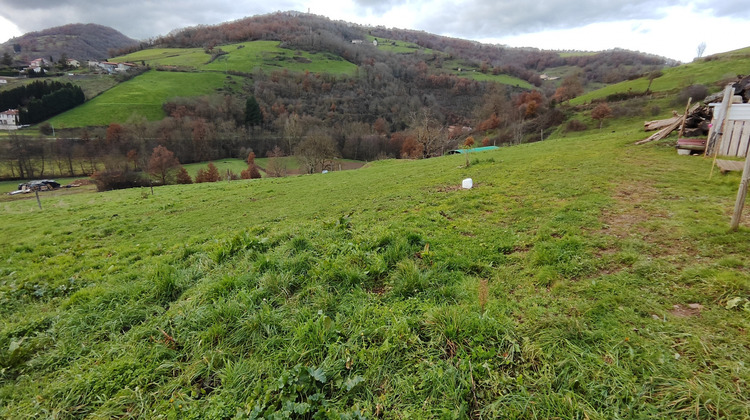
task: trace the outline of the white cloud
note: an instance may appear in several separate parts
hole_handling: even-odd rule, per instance
[[[15,24],[4,17],[0,16],[0,42],[3,42],[11,38],[22,35],[23,33]]]
[[[161,35],[182,27],[203,24],[216,24],[258,14],[271,13],[278,10],[299,10],[355,23],[417,30],[468,39],[549,49],[605,50],[615,48],[623,48],[657,54],[684,61],[691,61],[698,43],[706,41],[707,54],[745,47],[746,40],[736,34],[746,33],[746,22],[750,12],[745,0],[727,0],[721,3],[705,0],[581,0],[573,2],[566,0],[539,0],[524,3],[508,0],[344,0],[337,2],[326,0],[277,0],[271,4],[238,0],[216,0],[210,3],[196,0],[131,0],[127,2],[113,2],[96,0],[0,0],[0,42],[20,33],[73,23],[96,23],[113,27],[128,36],[139,39]]]

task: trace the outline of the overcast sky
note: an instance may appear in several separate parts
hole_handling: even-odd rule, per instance
[[[355,23],[418,30],[461,38],[520,47],[526,46],[548,49],[602,50],[622,48],[656,54],[685,62],[693,60],[699,43],[706,42],[706,55],[750,46],[750,8],[747,0],[539,0],[524,2],[516,0],[339,0],[277,0],[272,2],[231,0],[198,1],[194,0],[0,0],[0,42],[24,33],[72,23],[95,23],[112,27],[132,38],[143,39],[165,34],[175,29],[201,24],[216,24],[249,16],[289,10],[303,11]]]

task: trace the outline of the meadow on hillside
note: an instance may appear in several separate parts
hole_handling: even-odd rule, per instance
[[[356,65],[329,53],[310,53],[303,51],[297,51],[279,47],[279,41],[253,41],[220,46],[215,48],[222,50],[226,55],[218,55],[215,59],[202,48],[159,48],[143,50],[113,59],[119,61],[144,62],[152,67],[165,66],[173,66],[190,67],[200,71],[211,71],[226,72],[230,71],[250,73],[258,68],[267,71],[282,69],[293,71],[309,71],[315,73],[324,72],[332,74],[345,74],[352,75],[356,70]]]
[[[750,53],[745,49],[704,58],[696,62],[676,67],[664,69],[662,75],[650,81],[648,76],[643,77],[633,80],[613,84],[583,95],[571,100],[571,104],[583,104],[592,100],[605,98],[609,95],[617,93],[636,92],[645,92],[649,85],[652,92],[674,92],[695,84],[703,84],[711,87],[712,91],[720,91],[726,83],[736,81],[738,75],[745,75],[750,67]]]
[[[43,212],[32,199],[1,203],[4,234],[0,242],[0,319],[0,417],[256,418],[260,417],[573,418],[747,418],[750,310],[750,217],[745,216],[739,233],[727,230],[739,178],[736,174],[708,178],[711,160],[680,156],[664,145],[632,146],[643,135],[631,122],[572,136],[472,155],[467,168],[464,156],[376,162],[361,170],[283,178],[155,188],[155,196],[139,189],[70,196],[43,195]],[[470,176],[476,188],[463,191],[458,185]]]
[[[163,72],[151,70],[128,81],[121,83],[102,94],[71,110],[50,119],[49,123],[59,128],[71,127],[106,126],[113,122],[124,122],[133,117],[144,117],[150,121],[156,121],[166,117],[162,105],[169,100],[178,97],[185,97],[210,94],[223,87],[230,76],[214,73]]]

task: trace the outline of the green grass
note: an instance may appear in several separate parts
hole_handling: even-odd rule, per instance
[[[258,68],[268,71],[283,69],[302,72],[307,71],[314,73],[346,74],[353,75],[357,66],[339,57],[326,53],[310,53],[281,48],[278,41],[254,41],[216,47],[228,53],[209,63],[212,56],[200,48],[165,48],[144,50],[114,59],[112,61],[122,61],[143,62],[152,66],[174,66],[191,67],[201,71],[215,71],[219,72],[234,71],[249,73]]]
[[[573,51],[575,52],[567,52],[559,53],[559,56],[563,58],[577,57],[581,57],[592,56],[599,54],[598,52]]]
[[[663,70],[663,75],[653,80],[650,88],[652,92],[661,93],[673,93],[694,84],[703,84],[709,86],[714,91],[721,90],[723,86],[717,85],[716,81],[735,81],[738,74],[746,74],[750,64],[750,53],[745,49],[718,55],[713,59],[709,61],[705,59],[676,67]],[[632,92],[644,92],[650,83],[646,76],[635,80],[609,85],[603,88],[580,96],[572,100],[570,104],[581,104],[616,93]]]
[[[420,47],[418,44],[402,41],[393,40],[367,35],[364,40],[367,43],[371,44],[377,37],[378,43],[377,48],[381,50],[399,54],[409,54],[420,53],[426,55],[432,55],[436,52],[432,49]],[[443,53],[439,53],[440,55],[444,55]]]
[[[113,417],[216,418],[270,416],[310,418],[316,413],[329,417],[506,418],[748,418],[750,319],[743,307],[750,295],[750,217],[745,216],[739,233],[727,230],[740,176],[708,176],[711,160],[677,156],[669,142],[638,147],[631,144],[643,136],[639,124],[613,120],[607,129],[479,154],[467,169],[463,155],[416,161],[378,161],[361,170],[283,178],[155,188],[155,196],[138,189],[94,194],[46,195],[42,212],[31,199],[0,204],[3,230],[0,246],[0,418],[109,418]],[[472,191],[457,188],[466,176],[475,180]],[[487,279],[486,305],[479,294]]]
[[[482,73],[478,71],[469,70],[465,70],[460,72],[455,71],[453,74],[476,81],[488,81],[513,86],[520,87],[526,89],[534,89],[533,85],[526,81],[509,75],[503,74],[495,75]]]
[[[247,168],[247,163],[241,159],[220,159],[213,162],[222,177],[226,175],[227,170],[231,171],[235,174],[239,176],[241,172]],[[194,179],[197,174],[198,170],[202,169],[206,170],[208,165],[207,161],[202,163],[196,163],[183,165],[193,179]]]
[[[162,108],[162,104],[172,98],[179,97],[204,95],[212,93],[223,87],[226,79],[225,75],[217,73],[207,73],[161,72],[152,70],[116,86],[99,96],[74,109],[49,119],[50,123],[59,128],[68,127],[103,126],[115,122],[122,122],[127,120],[132,116],[142,116],[151,121],[159,120],[165,116]]]
[[[80,86],[84,92],[85,96],[89,99],[94,97],[116,85],[117,83],[114,77],[108,75],[88,74],[82,74],[76,71],[73,76],[48,77],[41,79],[34,78],[30,79],[27,78],[9,79],[9,83],[0,87],[0,91],[8,90],[40,80],[45,81],[57,81],[63,83],[71,83]]]

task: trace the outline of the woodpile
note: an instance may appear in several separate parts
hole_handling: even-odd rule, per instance
[[[661,120],[649,121],[644,124],[645,131],[659,130],[657,132],[646,139],[636,142],[638,145],[660,140],[665,138],[674,131],[680,129],[684,120],[684,135],[688,137],[697,137],[707,135],[711,116],[708,107],[700,104],[696,104],[688,110],[687,117],[679,114],[673,110],[673,117],[668,119]]]
[[[673,111],[673,118],[644,122],[645,131],[651,131],[658,130],[657,132],[646,139],[636,142],[635,144],[643,144],[663,139],[682,126],[684,120],[684,125],[681,130],[680,137],[684,137],[693,138],[707,136],[709,132],[712,115],[712,111],[707,104],[721,102],[725,93],[722,91],[705,98],[702,103],[699,103],[690,108],[685,115],[680,115],[675,111]],[[741,101],[746,103],[750,101],[750,76],[746,76],[733,85],[735,98],[741,97]]]

